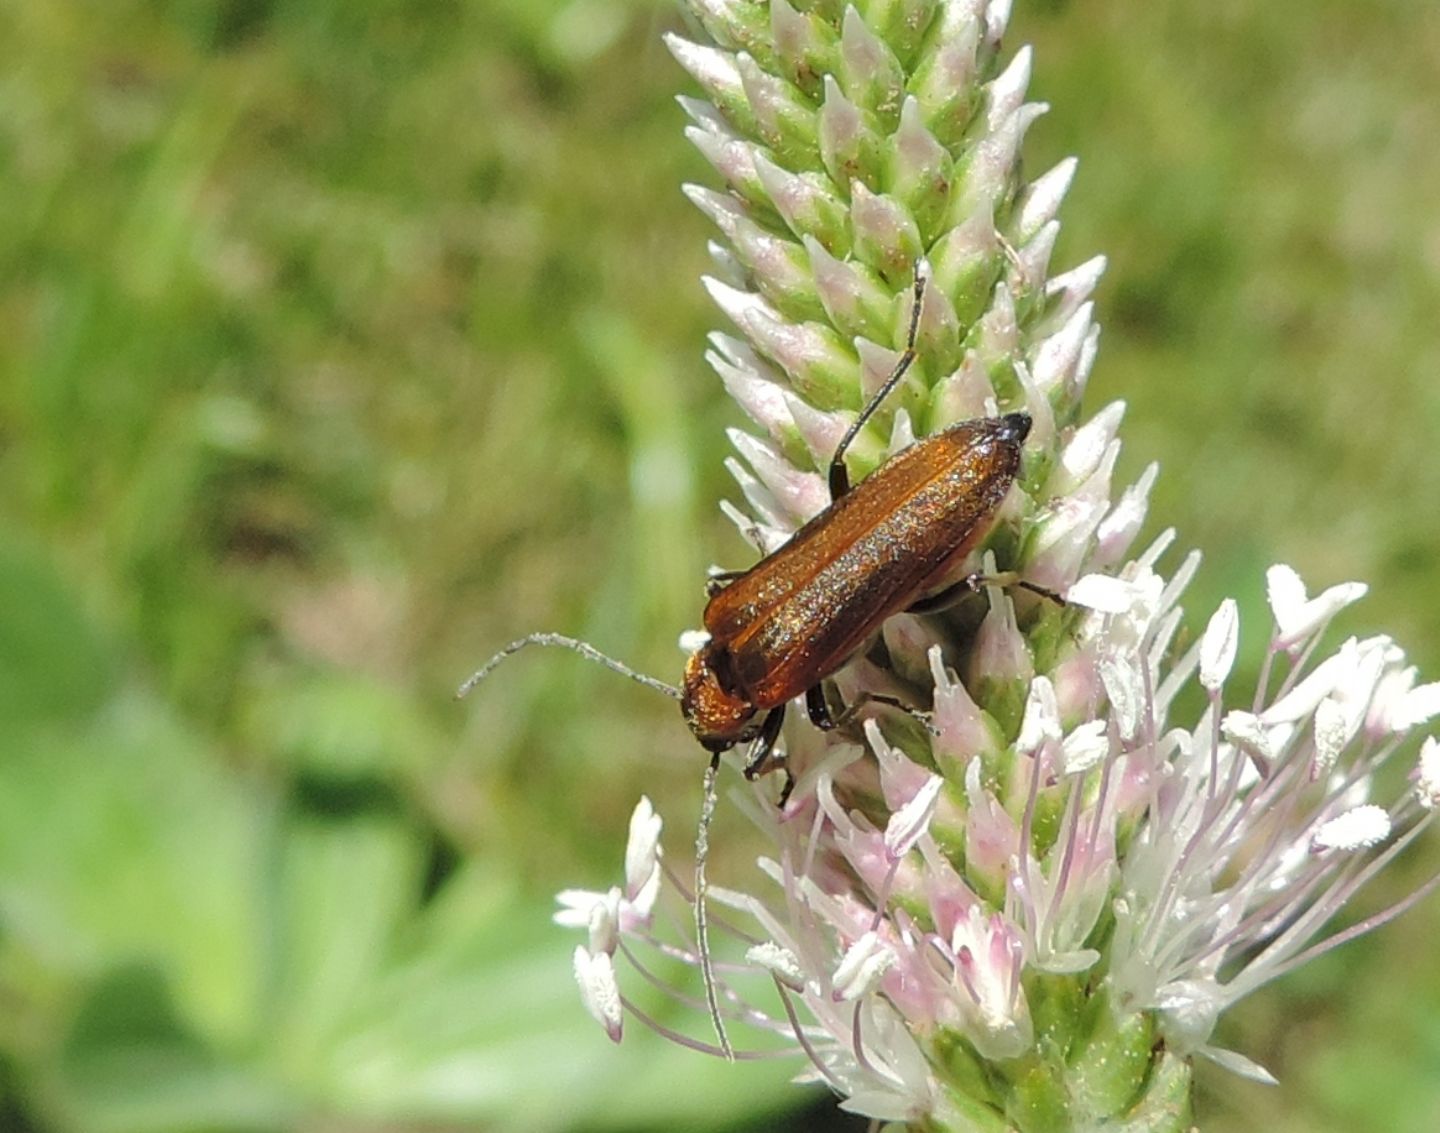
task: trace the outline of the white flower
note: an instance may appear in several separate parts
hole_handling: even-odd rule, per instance
[[[971,1029],[980,1050],[991,1058],[1017,1057],[1029,1048],[1033,1038],[1028,1006],[1021,983],[1025,957],[1023,940],[1008,919],[998,914],[986,916],[978,904],[956,922],[951,934],[950,952],[954,966],[954,981],[970,1002]]]
[[[788,949],[767,941],[749,948],[746,953],[746,961],[768,971],[792,991],[801,992],[806,991],[806,974],[798,957]]]
[[[1082,724],[1064,738],[1062,747],[1063,769],[1066,775],[1082,774],[1097,766],[1110,752],[1107,722],[1103,720],[1091,720]]]
[[[1063,734],[1060,724],[1058,705],[1054,686],[1047,676],[1038,676],[1031,682],[1019,736],[1016,741],[1016,749],[1026,754],[1035,753],[1046,743],[1060,740]]]
[[[1391,825],[1389,816],[1383,808],[1373,805],[1364,805],[1346,812],[1324,823],[1314,834],[1312,844],[1317,853],[1331,850],[1352,851],[1368,848],[1384,841],[1390,835]]]
[[[895,954],[881,942],[877,934],[872,931],[864,934],[844,954],[833,976],[834,996],[839,1000],[855,1000],[874,991],[882,977],[898,962]]]
[[[1363,583],[1351,582],[1332,586],[1313,599],[1308,599],[1306,589],[1298,574],[1287,565],[1277,564],[1267,571],[1267,594],[1276,625],[1276,647],[1283,649],[1291,649],[1323,628],[1335,614],[1362,598],[1368,589]]]
[[[660,886],[659,838],[663,827],[663,821],[647,797],[643,796],[632,813],[626,849],[625,866],[626,885],[625,895],[632,908],[642,917],[649,916]]]
[[[885,836],[885,844],[891,856],[898,859],[909,853],[919,838],[927,832],[934,815],[944,781],[939,775],[931,775],[909,803],[893,813],[887,825]]]
[[[620,1042],[623,1034],[623,1014],[621,998],[611,956],[603,952],[594,955],[582,946],[577,946],[574,953],[574,974],[581,991],[583,1001],[588,1011],[603,1027],[613,1042]]]
[[[586,928],[592,932],[592,948],[595,948],[596,925],[610,926],[622,934],[650,925],[662,883],[659,838],[664,823],[647,798],[642,796],[632,813],[625,855],[626,889],[613,888],[605,892],[571,889],[563,890],[556,896],[561,908],[552,917],[556,924],[566,927]],[[603,920],[596,922],[597,910],[603,910]],[[613,946],[599,949],[612,953]]]
[[[1239,623],[1238,607],[1233,599],[1225,599],[1212,617],[1201,643],[1199,670],[1199,679],[1202,686],[1211,693],[1218,692],[1231,671],[1237,654]]]

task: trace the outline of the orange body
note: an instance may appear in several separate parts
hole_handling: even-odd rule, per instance
[[[1019,471],[1022,445],[1031,423],[1025,414],[968,421],[914,443],[838,499],[798,531],[789,542],[716,594],[707,605],[703,623],[711,639],[688,660],[682,692],[682,711],[698,739],[711,750],[722,750],[755,734],[754,716],[802,695],[842,667],[885,620],[943,585],[985,534]]]

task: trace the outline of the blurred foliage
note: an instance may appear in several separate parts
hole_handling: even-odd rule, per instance
[[[580,1009],[568,975],[571,938],[547,924],[553,889],[616,876],[629,806],[643,789],[674,817],[694,812],[701,761],[671,706],[568,657],[527,657],[462,706],[451,689],[496,644],[535,627],[575,632],[653,672],[677,670],[676,634],[697,618],[704,565],[746,561],[713,505],[726,491],[723,427],[737,420],[699,356],[717,320],[698,287],[708,230],[677,188],[708,173],[680,139],[682,77],[657,40],[677,19],[664,0],[109,0],[108,4],[0,2],[0,731],[0,1129],[118,1133],[203,1130],[800,1128],[785,1067],[736,1071],[635,1034],[615,1052]],[[1053,103],[1026,150],[1037,172],[1071,151],[1082,158],[1056,263],[1109,254],[1093,405],[1120,396],[1131,404],[1122,474],[1163,461],[1152,516],[1207,553],[1192,610],[1234,593],[1259,624],[1263,567],[1283,558],[1318,585],[1354,576],[1374,585],[1348,630],[1394,633],[1429,674],[1440,672],[1440,387],[1439,8],[1422,0],[1256,4],[1242,0],[1025,0],[1010,39],[1037,45],[1035,95]],[[1440,1125],[1440,970],[1428,945],[1440,922],[1436,902],[1247,1003],[1224,1037],[1279,1073],[1279,1091],[1209,1074],[1201,1110],[1209,1130],[1428,1131]],[[720,832],[719,877],[746,856],[738,821]],[[1440,856],[1432,844],[1388,889],[1414,885]]]

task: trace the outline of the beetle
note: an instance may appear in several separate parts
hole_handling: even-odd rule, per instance
[[[765,767],[789,702],[803,694],[811,722],[826,731],[838,725],[826,701],[823,682],[845,665],[887,618],[906,610],[935,610],[976,588],[985,578],[977,573],[945,587],[962,561],[986,534],[1020,469],[1022,446],[1032,424],[1028,414],[969,420],[916,442],[850,490],[839,451],[831,468],[832,504],[800,529],[786,544],[715,592],[703,612],[707,639],[687,662],[679,700],[687,724],[705,749],[719,753],[741,742],[756,741],[745,770],[751,778]]]
[[[560,645],[679,700],[685,721],[701,745],[715,757],[738,744],[753,743],[744,771],[752,779],[780,764],[771,760],[789,702],[803,695],[811,723],[825,731],[845,724],[866,701],[905,705],[874,693],[834,715],[827,704],[823,683],[849,661],[888,618],[902,611],[928,612],[944,607],[989,579],[977,573],[951,583],[955,570],[986,534],[1018,473],[1031,418],[1022,412],[966,421],[915,442],[852,487],[844,459],[847,448],[914,363],[926,278],[917,271],[906,346],[891,373],[840,439],[827,470],[832,503],[798,530],[790,540],[748,570],[718,574],[703,616],[705,640],[689,657],[679,689],[635,671],[581,641],[555,634],[533,634],[507,645],[459,688],[463,697],[504,659],[528,645]],[[1058,602],[1060,596],[1021,579],[1001,577]],[[782,808],[793,784],[789,772],[779,800]]]

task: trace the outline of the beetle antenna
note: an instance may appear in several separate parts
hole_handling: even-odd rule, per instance
[[[563,647],[578,653],[582,656],[638,683],[678,700],[681,694],[677,688],[648,675],[639,672],[599,651],[584,641],[553,633],[534,633],[506,645],[460,686],[456,693],[456,699],[463,698],[503,662],[526,647],[534,645]]]
[[[697,829],[694,896],[697,947],[707,1007],[719,1045],[727,1060],[734,1061],[735,1055],[720,1012],[719,996],[709,944],[706,899],[708,885],[706,873],[709,831],[717,803],[717,780],[721,753],[715,752],[712,757],[704,777],[702,807]]]
[[[844,434],[835,451],[830,464],[829,477],[832,499],[844,495],[848,488],[848,477],[845,472],[843,460],[844,454],[861,430],[904,377],[917,357],[916,346],[927,278],[928,265],[922,260],[916,266],[911,312],[905,348],[895,366],[875,394],[863,408]]]

